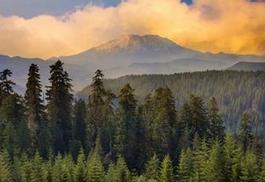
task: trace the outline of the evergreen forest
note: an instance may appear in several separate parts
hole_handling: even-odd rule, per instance
[[[136,96],[134,87],[128,82],[123,84],[120,89],[113,92],[105,85],[104,75],[101,70],[96,70],[86,98],[80,99],[73,94],[72,87],[72,81],[62,62],[58,61],[50,66],[49,86],[45,87],[41,84],[38,65],[33,64],[29,67],[25,95],[20,95],[14,91],[15,84],[12,80],[12,72],[7,69],[0,72],[0,182],[179,182],[265,182],[265,161],[264,150],[265,138],[261,120],[258,124],[252,112],[240,105],[227,105],[225,108],[239,106],[237,117],[228,118],[225,109],[220,110],[219,104],[225,100],[235,100],[237,95],[244,95],[246,103],[252,96],[245,94],[246,90],[251,88],[256,91],[257,98],[263,99],[261,86],[259,91],[253,84],[265,85],[259,77],[262,77],[265,73],[261,72],[252,73],[240,72],[243,86],[237,83],[231,84],[232,88],[238,87],[237,94],[225,87],[220,92],[234,93],[229,97],[220,99],[220,95],[214,92],[215,82],[207,82],[206,77],[199,81],[211,84],[211,87],[204,88],[208,94],[215,93],[207,98],[194,93],[192,88],[189,93],[185,88],[185,98],[175,94],[170,87],[166,86],[157,88],[148,92],[143,92],[144,97]],[[186,88],[189,82],[196,86],[196,82],[182,81],[183,85],[171,83],[171,87]],[[209,78],[216,78],[217,84],[220,72],[208,72]],[[238,78],[237,72],[227,71],[226,77]],[[227,122],[236,123],[237,129],[229,129]],[[253,78],[258,77],[255,82],[248,78],[247,86],[243,84],[247,77]],[[257,105],[260,110],[265,109],[264,105]],[[189,78],[190,72],[183,75]],[[204,73],[194,73],[198,76]],[[157,80],[149,81],[155,84]],[[223,85],[219,85],[220,90]]]

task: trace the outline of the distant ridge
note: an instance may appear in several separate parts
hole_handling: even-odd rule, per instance
[[[227,69],[228,70],[243,71],[265,71],[265,63],[263,62],[241,62],[237,63]]]

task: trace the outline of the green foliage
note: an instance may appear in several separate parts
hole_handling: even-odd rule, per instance
[[[166,155],[161,165],[160,174],[160,181],[163,182],[173,182],[174,180],[174,172],[172,162],[169,155]]]
[[[180,159],[178,166],[178,181],[182,182],[186,182],[190,181],[191,177],[192,177],[193,167],[193,162],[192,151],[189,149],[186,150],[181,152]]]

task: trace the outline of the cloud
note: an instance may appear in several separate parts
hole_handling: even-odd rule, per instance
[[[79,9],[67,13],[63,16],[57,16],[42,15],[27,19],[16,16],[8,17],[0,16],[0,54],[17,55],[27,57],[38,57],[47,58],[55,56],[75,54],[97,45],[106,41],[125,34],[157,34],[168,38],[183,46],[203,51],[216,52],[223,52],[243,54],[265,54],[265,4],[263,0],[252,2],[245,0],[236,0],[223,2],[223,0],[196,0],[189,6],[176,0],[127,0],[114,7],[103,7],[92,5],[91,4]]]

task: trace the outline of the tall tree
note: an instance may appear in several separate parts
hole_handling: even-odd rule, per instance
[[[12,88],[15,84],[14,82],[10,80],[11,75],[12,77],[12,72],[8,69],[6,69],[1,72],[0,73],[0,105],[2,101],[5,97],[14,93],[13,88]]]
[[[88,100],[88,128],[89,132],[88,133],[89,135],[90,147],[93,148],[95,144],[93,141],[95,141],[96,137],[99,135],[103,144],[103,148],[105,152],[108,152],[109,149],[110,151],[112,139],[110,137],[109,139],[109,134],[107,130],[111,127],[112,123],[113,115],[112,100],[114,96],[109,92],[105,90],[103,83],[103,78],[104,76],[101,70],[97,70],[90,86],[91,91]]]
[[[246,152],[248,148],[252,145],[253,139],[254,138],[253,136],[251,123],[250,116],[248,113],[244,113],[241,120],[240,124],[239,133],[239,138],[240,144],[244,152]]]
[[[26,86],[25,98],[26,112],[28,126],[31,132],[31,140],[33,148],[37,149],[43,154],[48,152],[48,141],[43,141],[43,139],[48,139],[46,135],[46,137],[43,135],[47,134],[47,125],[45,109],[42,98],[42,86],[40,82],[40,79],[39,68],[37,65],[33,64],[29,67],[28,80]]]
[[[178,181],[182,182],[186,182],[190,181],[191,177],[192,177],[193,165],[192,155],[192,151],[188,148],[187,150],[183,150],[181,153],[179,162],[178,167]]]
[[[70,148],[77,147],[76,151],[78,155],[78,153],[81,148],[86,149],[87,149],[87,112],[86,103],[82,100],[77,100],[79,101],[75,102],[74,109],[74,114],[72,126],[72,140],[74,140],[70,143],[75,146],[70,146],[72,147]]]
[[[174,156],[175,148],[177,142],[178,136],[176,135],[177,131],[176,132],[177,124],[177,119],[175,106],[175,102],[171,91],[167,88],[160,88],[155,91],[155,93],[153,99],[154,108],[153,112],[153,120],[151,124],[150,123],[150,127],[149,132],[151,129],[152,133],[151,139],[153,144],[155,144],[154,149],[155,152],[160,158],[167,154],[169,154],[173,157]]]
[[[53,148],[55,152],[66,152],[69,146],[69,140],[71,139],[72,107],[72,103],[73,97],[71,93],[72,89],[71,80],[67,72],[63,68],[63,64],[61,61],[57,61],[56,63],[50,66],[50,76],[49,80],[51,84],[48,88],[47,93],[47,97],[48,105],[47,103],[48,114],[51,125],[53,129],[52,133],[53,143]]]
[[[207,116],[207,111],[205,107],[205,105],[201,97],[200,97],[192,95],[190,97],[190,106],[192,117],[192,122],[190,127],[192,139],[194,137],[196,133],[197,133],[200,138],[207,137],[208,135],[208,130],[209,124]]]
[[[118,153],[118,155],[123,155],[130,169],[131,168],[137,168],[137,162],[139,162],[134,159],[139,157],[140,153],[137,152],[141,149],[139,149],[139,142],[137,132],[138,132],[140,128],[139,128],[136,108],[137,106],[137,102],[135,98],[133,93],[134,91],[129,84],[127,84],[121,89],[119,97],[118,119],[118,128],[115,139],[116,150],[125,153]]]
[[[208,129],[210,139],[213,141],[220,140],[218,141],[223,142],[224,140],[225,131],[224,130],[224,124],[222,119],[219,113],[219,110],[217,102],[215,98],[213,97],[209,100],[208,107],[208,111],[209,127],[209,131]]]
[[[218,142],[220,141],[215,141],[217,142],[213,144],[210,152],[208,161],[206,169],[206,177],[207,181],[212,182],[220,182],[224,181],[224,175],[223,164],[224,160],[223,159],[223,155],[220,143]]]
[[[174,176],[174,172],[172,162],[169,155],[166,155],[161,165],[160,177],[160,181],[163,182],[171,182],[175,181]]]
[[[160,162],[157,156],[155,155],[147,162],[145,170],[145,175],[146,179],[151,180],[159,181],[159,172]]]

